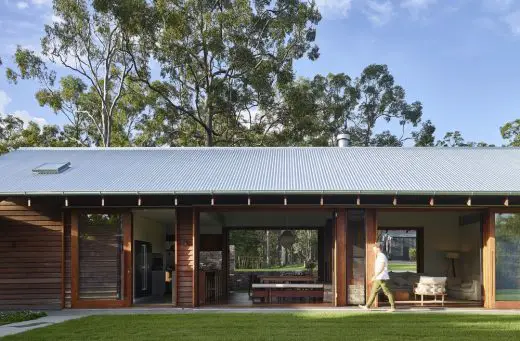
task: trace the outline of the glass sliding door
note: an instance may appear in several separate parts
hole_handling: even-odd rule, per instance
[[[365,303],[365,271],[366,239],[365,216],[365,210],[348,210],[347,213],[347,304],[354,305]]]
[[[497,213],[495,217],[496,262],[495,268],[496,282],[496,301],[520,301],[520,213]]]

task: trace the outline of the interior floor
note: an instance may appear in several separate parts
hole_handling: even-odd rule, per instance
[[[462,300],[446,298],[444,301],[444,307],[441,303],[440,299],[436,301],[432,300],[425,300],[423,304],[424,307],[434,307],[438,308],[447,307],[481,307],[483,306],[482,302],[476,301]],[[421,302],[419,298],[418,300],[404,301],[396,301],[395,303],[397,308],[416,307],[421,307]],[[384,307],[390,305],[386,302],[383,302],[379,305]]]
[[[306,300],[294,300],[274,301],[270,303],[257,301],[253,302],[253,301],[247,292],[239,291],[237,292],[230,292],[227,299],[223,299],[218,302],[211,304],[207,304],[207,306],[226,306],[241,307],[245,308],[250,307],[289,307],[296,306],[300,307],[305,306],[320,307],[330,307],[333,305],[331,303],[323,302],[310,302]]]
[[[226,306],[241,307],[245,308],[250,307],[291,307],[295,306],[300,307],[332,307],[333,303],[321,302],[289,301],[266,303],[258,302],[254,303],[247,292],[231,292],[228,297],[228,299],[213,304],[209,304],[206,306]],[[450,307],[482,307],[482,303],[478,301],[459,300],[452,298],[446,298],[443,306],[440,301],[425,300],[422,307],[420,300],[400,301],[395,302],[398,309],[407,309],[421,307],[432,309],[440,309]],[[379,307],[386,307],[390,305],[386,302],[380,302]]]
[[[153,305],[164,304],[171,305],[172,303],[172,298],[171,293],[163,296],[152,296],[142,297],[134,299],[134,305],[148,305],[152,304]]]

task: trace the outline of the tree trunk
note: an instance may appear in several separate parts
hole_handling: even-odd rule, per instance
[[[207,135],[206,144],[207,147],[212,147],[213,145],[213,117],[211,111],[211,106],[208,111],[208,122],[206,132]]]
[[[206,145],[206,147],[212,147],[213,145],[213,135],[211,131],[209,129],[207,132]]]
[[[269,234],[269,230],[267,230],[266,233],[266,264],[268,268],[270,265],[270,251]]]

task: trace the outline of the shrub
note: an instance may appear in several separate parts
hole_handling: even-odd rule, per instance
[[[409,258],[411,261],[415,261],[417,258],[417,252],[416,248],[410,248],[409,251]]]
[[[26,321],[35,319],[46,316],[48,315],[44,312],[26,311],[18,311],[14,312],[0,312],[0,325],[6,324]]]

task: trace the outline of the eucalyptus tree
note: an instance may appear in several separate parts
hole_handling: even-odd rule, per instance
[[[14,58],[17,69],[7,69],[7,76],[13,83],[21,79],[37,79],[42,87],[38,95],[39,99],[67,116],[68,120],[74,125],[86,119],[100,137],[99,144],[103,146],[111,146],[113,127],[118,105],[127,91],[126,87],[132,71],[132,64],[127,53],[122,49],[129,37],[112,12],[99,10],[95,7],[96,3],[84,0],[53,0],[54,15],[58,20],[44,26],[45,33],[41,40],[41,53],[18,47]],[[76,90],[85,90],[87,86],[92,92],[94,105],[88,108],[68,108],[65,104],[70,98],[59,100],[63,92],[55,87],[56,77],[56,66],[72,73],[73,77],[65,81],[75,82]]]
[[[105,2],[105,8],[127,23],[130,30],[136,30],[139,35],[137,39],[127,39],[127,52],[131,59],[138,80],[144,83],[162,99],[173,121],[187,121],[183,125],[191,137],[189,143],[209,146],[227,144],[236,139],[235,133],[240,134],[249,129],[246,122],[248,113],[262,108],[267,110],[273,106],[277,89],[291,82],[294,77],[293,62],[304,57],[314,60],[319,56],[318,48],[313,43],[316,36],[316,24],[322,19],[314,3],[296,0],[161,0],[150,2],[143,0],[134,5],[138,10],[132,15],[128,6],[116,6]]]
[[[507,145],[512,146],[520,146],[520,119],[518,119],[507,123],[503,126],[500,129],[501,134],[504,139],[508,140],[509,144]]]

